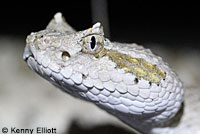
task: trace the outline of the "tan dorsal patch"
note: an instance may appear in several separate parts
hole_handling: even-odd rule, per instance
[[[116,62],[117,68],[122,69],[127,73],[131,73],[135,75],[138,79],[144,79],[152,83],[154,83],[159,84],[162,79],[165,79],[166,75],[166,73],[164,72],[159,68],[155,65],[154,65],[142,58],[136,58],[126,54],[121,53],[115,50],[107,50],[107,53],[105,55],[109,57],[115,64]]]

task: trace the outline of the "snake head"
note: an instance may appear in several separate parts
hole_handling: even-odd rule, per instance
[[[81,31],[76,32],[63,20],[61,14],[57,13],[54,17],[45,30],[32,33],[27,37],[23,58],[31,69],[64,91],[74,96],[94,103],[103,109],[117,117],[132,127],[142,131],[144,127],[147,131],[156,126],[161,126],[168,123],[170,119],[174,118],[182,105],[184,92],[182,84],[178,77],[176,75],[162,59],[162,58],[153,54],[150,50],[133,43],[132,44],[112,42],[105,38],[104,39],[103,26],[99,23],[94,24],[91,28]]]
[[[24,55],[24,61],[25,59],[26,61],[29,56],[34,56],[34,58],[37,58],[38,53],[43,53],[42,55],[48,51],[52,55],[60,53],[60,58],[56,59],[58,60],[62,60],[63,59],[65,61],[71,57],[72,57],[78,54],[83,53],[94,55],[96,55],[102,51],[104,47],[105,41],[109,41],[105,39],[104,38],[103,26],[99,22],[95,24],[90,28],[82,31],[76,32],[69,26],[63,18],[60,13],[57,13],[52,20],[51,20],[46,29],[38,32],[34,32],[30,34],[27,38],[26,43],[27,44],[25,48]],[[69,30],[71,31],[66,31]]]
[[[83,72],[79,70],[84,76],[88,76],[88,71],[91,67],[95,68],[98,64],[99,59],[98,58],[102,53],[104,49],[104,45],[108,44],[109,40],[104,38],[103,26],[99,22],[95,24],[90,28],[78,32],[74,31],[72,27],[67,24],[67,23],[60,13],[57,13],[47,26],[45,30],[42,30],[38,32],[33,32],[27,36],[26,42],[26,46],[24,52],[23,58],[27,63],[30,68],[34,71],[48,79],[55,74],[61,74],[62,70],[67,71],[69,76],[66,76],[66,72],[64,74],[66,78],[70,78],[72,74],[70,73],[72,70],[77,68],[85,70]],[[73,68],[73,66],[77,66],[75,67]]]
[[[104,46],[105,39],[104,38],[103,26],[99,22],[95,24],[90,28],[82,31],[76,32],[72,27],[68,25],[61,13],[57,13],[47,26],[46,29],[38,32],[34,32],[29,35],[26,40],[26,46],[25,48],[23,57],[26,62],[31,55],[35,59],[40,62],[42,62],[42,57],[54,57],[54,60],[59,61],[59,60],[63,60],[65,61],[71,57],[78,55],[76,54],[85,53],[95,55],[102,51]],[[59,53],[60,57],[58,55]],[[39,57],[37,56],[40,55]]]

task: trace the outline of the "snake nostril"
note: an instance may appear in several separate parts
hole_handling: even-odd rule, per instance
[[[64,61],[65,61],[69,58],[71,57],[69,53],[67,51],[63,51],[61,56]]]

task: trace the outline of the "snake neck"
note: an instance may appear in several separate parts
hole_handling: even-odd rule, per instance
[[[157,134],[163,133],[163,130],[165,134],[167,130],[168,132],[173,131],[174,128],[178,127],[181,121],[184,114],[184,106],[185,108],[184,101],[181,105],[180,109],[179,110],[174,117],[170,119],[166,122],[159,124],[155,125],[148,129],[149,130],[144,132],[144,133]],[[142,130],[144,130],[143,128]]]

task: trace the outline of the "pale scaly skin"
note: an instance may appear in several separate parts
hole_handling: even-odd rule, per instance
[[[49,24],[45,30],[33,33],[27,37],[24,58],[30,68],[59,88],[73,96],[92,102],[101,108],[112,114],[133,128],[143,133],[153,133],[154,130],[161,132],[163,129],[155,129],[173,125],[179,121],[177,121],[181,116],[184,90],[181,82],[177,76],[162,59],[161,57],[155,55],[149,50],[135,44],[130,44],[111,42],[103,36],[103,28],[100,23],[96,23],[93,27],[86,30],[77,32],[66,23],[62,17],[61,13],[57,13]],[[135,58],[141,62],[136,66],[139,67],[144,68],[144,62],[149,64],[150,66],[160,70],[160,76],[156,70],[155,77],[151,77],[145,74],[150,72],[150,68],[145,69],[146,73],[139,76],[140,70],[130,67],[135,66],[135,62],[129,62],[125,59],[128,57]],[[122,58],[117,57],[113,52],[117,52]],[[94,48],[91,48],[92,37],[93,35],[93,42]]]

